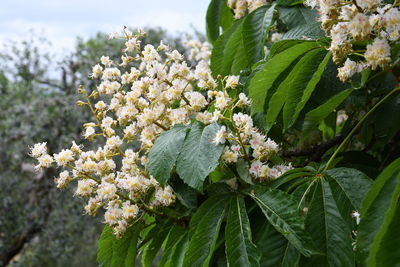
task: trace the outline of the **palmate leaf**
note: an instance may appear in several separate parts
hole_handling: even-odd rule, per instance
[[[125,233],[121,238],[122,239],[117,239],[113,233],[111,228],[107,224],[103,230],[98,243],[97,260],[99,266],[106,267],[130,267],[135,266],[136,259],[137,253],[137,245],[139,237],[140,232],[142,229],[142,225],[138,223],[127,229]]]
[[[249,61],[250,66],[263,58],[264,50],[263,43],[266,35],[269,31],[269,27],[273,24],[274,18],[275,4],[269,6],[266,5],[259,8],[252,12],[245,18],[243,22],[242,35],[244,48]]]
[[[188,231],[180,226],[174,225],[171,229],[169,233],[164,247],[163,248],[163,255],[158,265],[164,267],[177,267],[182,266],[183,262],[183,255],[185,250],[181,247],[187,242],[188,236]]]
[[[331,53],[324,53],[320,50],[316,50],[319,52],[316,52],[310,56],[307,55],[310,61],[311,62],[304,62],[304,64],[298,65],[300,69],[296,70],[294,76],[294,80],[288,85],[289,87],[285,104],[283,112],[283,118],[285,130],[292,126],[298,117],[313,93],[316,86],[320,80],[322,75],[324,72],[328,62],[331,57]],[[316,65],[312,66],[308,65],[311,63]],[[307,80],[303,79],[306,77],[309,79]],[[320,62],[317,66],[317,62]]]
[[[158,253],[169,232],[170,228],[171,227],[161,228],[160,230],[160,226],[155,226],[157,227],[152,228],[148,234],[146,235],[146,239],[149,238],[150,240],[145,244],[141,250],[142,251],[141,262],[143,267],[150,267],[154,259]]]
[[[373,242],[367,262],[367,265],[371,267],[388,266],[399,266],[400,262],[400,230],[399,226],[400,218],[400,207],[399,203],[400,197],[400,186],[398,185],[392,197],[390,205],[387,210],[383,223]]]
[[[367,194],[362,203],[361,214],[361,220],[357,234],[357,259],[360,265],[362,265],[368,262],[368,266],[395,266],[400,263],[399,254],[399,245],[392,245],[398,241],[398,215],[400,191],[400,159],[397,159],[382,171]],[[385,263],[387,265],[379,265]]]
[[[149,153],[148,158],[147,169],[149,172],[159,183],[164,184],[169,180],[171,171],[175,165],[177,159],[183,145],[187,130],[187,126],[181,125],[176,125],[171,129],[162,133],[156,140],[154,144]]]
[[[288,194],[280,190],[267,188],[263,189],[257,188],[254,194],[250,194],[250,195],[261,209],[268,220],[274,227],[279,232],[300,252],[305,256],[308,257],[317,252],[316,251],[310,236],[304,229],[304,219],[300,214],[297,207],[297,202]]]
[[[263,6],[259,8],[245,17],[237,21],[219,37],[214,46],[211,57],[211,69],[214,76],[221,75],[225,76],[231,74],[238,75],[240,71],[245,69],[262,59],[263,53],[263,42],[269,28],[273,22],[275,6]]]
[[[306,226],[317,245],[325,255],[316,255],[309,258],[303,258],[302,263],[306,266],[320,266],[353,267],[355,263],[355,257],[352,246],[351,229],[342,216],[342,215],[338,206],[343,204],[341,202],[337,203],[336,201],[329,183],[325,178],[318,178],[317,185],[314,190],[313,196],[307,213]]]
[[[255,114],[260,112],[264,112],[264,105],[275,92],[280,82],[286,78],[288,69],[290,70],[294,62],[295,62],[302,56],[308,52],[316,48],[317,44],[314,42],[302,42],[304,43],[297,44],[272,57],[252,79],[250,82],[249,91],[249,95],[252,100],[252,113]]]
[[[261,255],[258,249],[252,241],[250,225],[243,197],[236,196],[231,199],[229,209],[225,231],[225,235],[226,255],[229,266],[260,266],[260,259]]]
[[[202,266],[208,266],[214,250],[223,218],[224,218],[225,212],[229,202],[230,195],[219,195],[210,198],[204,202],[193,216],[190,222],[189,239],[189,244],[183,262],[183,266],[193,267]]]
[[[199,122],[195,122],[191,127],[189,132],[185,140],[182,148],[177,160],[177,172],[183,181],[191,187],[202,191],[203,183],[207,176],[209,174],[215,169],[218,164],[218,161],[223,151],[223,145],[220,144],[216,145],[212,141],[220,127],[217,123],[213,123],[207,126]]]
[[[212,72],[215,77],[219,74],[225,76],[231,74],[239,74],[240,71],[246,68],[249,64],[249,63],[244,47],[242,35],[243,23],[244,18],[238,20],[226,31],[221,35],[215,43],[212,52],[210,69],[211,67]]]
[[[356,210],[360,210],[362,201],[366,195],[372,185],[373,181],[366,175],[360,171],[350,168],[345,168],[337,168],[326,171],[324,174],[328,175],[336,181],[351,203]]]
[[[233,23],[233,15],[227,4],[227,0],[212,0],[209,5],[207,10],[206,21],[206,30],[208,39],[211,43],[215,42],[218,38],[220,34],[220,27],[224,30],[230,27]]]
[[[275,92],[270,99],[265,100],[269,102],[265,117],[267,125],[267,131],[272,127],[282,108],[285,104],[284,113],[284,121],[285,129],[292,125],[310,97],[321,76],[330,57],[331,56],[325,56],[327,53],[325,49],[321,48],[317,48],[305,54],[296,64],[284,80],[279,85]]]
[[[264,222],[261,218],[255,217],[253,216],[252,218],[258,226],[262,222],[260,229],[256,232],[254,236],[255,242],[257,246],[262,252],[262,257],[260,262],[260,266],[265,267],[276,267],[274,266],[289,267],[298,266],[301,254],[290,243],[285,237],[272,226],[272,224],[267,221]],[[296,200],[299,203],[308,185],[307,183],[306,183],[294,189],[296,190],[291,194]]]

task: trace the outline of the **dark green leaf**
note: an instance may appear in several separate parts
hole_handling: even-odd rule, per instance
[[[244,199],[237,196],[231,199],[225,232],[226,254],[229,266],[260,266],[260,259],[261,255],[260,252],[252,241],[250,225],[244,201]]]
[[[263,44],[265,36],[273,22],[275,7],[275,3],[271,6],[263,6],[250,13],[245,19],[243,23],[242,34],[244,49],[251,65],[257,62],[263,58],[264,48]]]
[[[206,30],[208,38],[212,43],[217,40],[220,34],[220,27],[225,28],[229,27],[233,22],[233,16],[232,12],[228,8],[226,0],[212,0],[209,5],[207,12],[206,19]]]
[[[147,234],[146,238],[150,238],[150,241],[142,248],[142,252],[141,261],[143,267],[150,267],[155,257],[159,251],[163,243],[169,232],[170,228],[161,228],[160,230],[160,226],[156,226]]]
[[[318,45],[313,42],[304,42],[299,44],[298,44],[291,47],[271,58],[264,66],[252,79],[250,83],[249,91],[249,95],[252,100],[252,113],[255,114],[259,112],[264,112],[264,106],[266,101],[267,95],[272,95],[271,91],[277,88],[276,80],[278,80],[279,76],[285,74],[285,72],[292,64],[295,61],[303,55],[313,49]]]
[[[342,204],[336,202],[329,184],[324,178],[317,182],[317,183],[307,215],[306,223],[307,229],[311,232],[313,239],[318,247],[318,248],[322,249],[325,255],[317,255],[307,259],[303,259],[306,266],[320,266],[353,267],[355,258],[352,246],[351,231],[350,227],[347,225],[340,212],[338,206]]]
[[[299,25],[291,29],[282,36],[282,40],[287,40],[292,39],[296,40],[297,39],[311,39],[315,40],[325,36],[325,32],[321,29],[321,25],[320,22],[314,22],[312,23]]]
[[[249,171],[249,163],[245,160],[243,158],[239,158],[236,165],[237,170],[240,179],[249,184],[253,184],[252,178]]]
[[[111,228],[107,225],[105,226],[98,242],[97,261],[101,267],[130,267],[135,266],[136,257],[137,253],[137,245],[140,232],[142,229],[142,224],[135,224],[127,229],[125,233],[121,238],[122,239],[117,239],[113,233]]]
[[[215,197],[210,198],[202,204],[191,220],[189,232],[190,239],[188,248],[184,258],[183,266],[189,266],[193,267],[202,266],[208,266],[210,260],[212,256],[216,243],[221,225],[229,199],[229,196],[220,195]]]
[[[159,263],[157,264],[160,266],[170,266],[171,259],[178,246],[182,239],[188,238],[187,237],[187,230],[178,225],[174,225],[168,234],[167,240],[163,249],[163,255]]]
[[[244,19],[240,19],[235,22],[228,30],[221,35],[215,43],[214,47],[212,51],[211,60],[211,69],[214,76],[220,75],[225,76],[231,74],[239,74],[241,70],[245,69],[249,65],[249,61],[245,52],[243,40],[242,35],[243,23]]]
[[[285,236],[293,246],[300,251],[303,255],[308,256],[312,255],[315,251],[311,238],[304,228],[304,218],[299,213],[297,206],[297,202],[288,194],[282,191],[275,189],[265,188],[267,189],[257,189],[255,194],[250,195],[259,206],[269,221],[275,228],[278,231]]]
[[[348,198],[351,202],[355,209],[360,210],[362,201],[369,190],[373,182],[370,178],[363,173],[355,169],[345,168],[336,168],[326,171],[325,173],[332,177],[339,185]]]
[[[169,180],[171,171],[175,165],[177,159],[181,149],[183,145],[186,134],[187,127],[182,125],[177,125],[171,129],[162,133],[156,140],[148,155],[148,161],[147,168],[149,172],[156,180],[162,184],[165,184]]]
[[[209,125],[205,127],[201,122],[195,122],[191,127],[191,129],[184,142],[182,150],[177,159],[177,172],[183,181],[193,188],[201,190],[203,186],[203,183],[209,173],[213,171],[218,164],[218,161],[223,150],[223,145],[215,145],[212,141],[220,127],[215,123]]]
[[[278,87],[269,101],[268,108],[266,115],[267,131],[272,127],[282,108],[285,104],[286,115],[284,118],[284,122],[287,127],[290,122],[288,120],[294,120],[293,116],[298,114],[294,114],[297,107],[299,109],[298,113],[299,113],[306,103],[319,80],[324,69],[313,79],[309,80],[317,70],[319,61],[320,63],[327,52],[324,49],[320,48],[311,51],[304,55],[296,64],[284,80]],[[322,63],[326,63],[325,59]],[[300,98],[303,102],[301,104]]]
[[[315,10],[305,7],[279,7],[279,17],[287,27],[289,30],[303,24],[313,23],[317,21],[318,15],[318,14]]]
[[[357,234],[357,258],[360,264],[365,264],[369,255],[371,247],[374,246],[374,253],[377,253],[375,240],[378,240],[385,235],[385,227],[389,227],[391,214],[394,216],[396,207],[392,205],[398,205],[398,199],[396,199],[400,185],[399,176],[400,178],[400,159],[398,159],[384,169],[384,170],[378,177],[367,194],[362,203],[361,214],[361,220]],[[370,257],[374,258],[376,254]]]
[[[296,72],[290,75],[294,80],[288,84],[289,87],[286,101],[283,113],[284,123],[286,129],[292,126],[298,117],[300,113],[309,99],[320,79],[331,56],[330,53],[325,54],[322,49],[318,49],[309,53],[304,57],[302,59],[303,64],[298,63],[291,73]],[[320,65],[316,64],[317,62],[321,62]],[[303,61],[307,59],[308,61]]]
[[[371,248],[367,263],[369,267],[390,266],[400,266],[400,229],[399,225],[400,219],[400,206],[399,202],[400,198],[400,190],[399,181],[396,189],[392,196],[391,202],[388,208],[382,225],[378,233],[377,233]],[[396,179],[400,180],[400,176]]]
[[[275,43],[273,43],[270,49],[269,53],[269,57],[271,58],[277,54],[293,46],[305,42],[302,40],[282,40]]]

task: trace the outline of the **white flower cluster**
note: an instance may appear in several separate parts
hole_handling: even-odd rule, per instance
[[[233,114],[231,119],[225,119],[232,122],[233,129],[228,129],[224,126],[218,131],[213,140],[214,144],[226,144],[222,158],[225,162],[229,164],[238,162],[238,158],[243,158],[249,162],[250,166],[250,173],[256,178],[262,181],[268,178],[273,179],[279,177],[284,172],[292,168],[290,165],[285,167],[281,165],[270,167],[269,164],[269,160],[278,153],[279,147],[277,143],[259,132],[257,128],[253,126],[253,120],[249,115],[239,112]],[[250,102],[242,92],[239,96],[239,100],[236,104],[237,106],[250,104]]]
[[[228,0],[227,4],[229,8],[233,10],[235,19],[239,19],[247,14],[252,12],[256,9],[262,6],[267,4],[267,0]]]
[[[381,0],[360,0],[350,1],[328,0],[306,0],[305,4],[313,8],[317,8],[319,13],[321,22],[324,29],[332,39],[330,50],[332,52],[334,61],[339,64],[347,58],[343,66],[339,70],[338,76],[342,81],[346,81],[356,73],[358,73],[367,68],[374,70],[378,67],[384,68],[388,67],[391,62],[390,55],[390,44],[400,41],[400,12],[397,4],[388,4],[384,5]],[[363,41],[369,42],[365,50],[354,50],[353,43]],[[354,61],[347,57],[350,55],[358,59]]]
[[[145,212],[157,214],[157,207],[174,204],[175,196],[171,186],[162,187],[146,170],[147,155],[159,135],[177,124],[190,124],[194,118],[208,125],[213,122],[233,122],[234,130],[229,130],[223,125],[213,141],[217,143],[225,143],[228,139],[232,147],[227,146],[223,158],[228,163],[236,162],[238,157],[243,157],[266,166],[269,158],[278,151],[278,145],[257,131],[250,116],[234,111],[243,109],[251,103],[246,95],[238,92],[239,76],[231,76],[214,79],[209,68],[210,50],[211,46],[194,41],[187,42],[191,60],[196,63],[192,67],[185,61],[185,57],[176,50],[172,50],[161,42],[157,47],[147,44],[142,48],[140,37],[145,33],[141,32],[135,35],[125,31],[126,47],[119,64],[105,56],[101,57],[101,63],[93,67],[91,77],[99,81],[97,88],[89,93],[82,87],[78,91],[86,96],[86,102],[78,101],[77,105],[89,107],[95,120],[84,124],[83,136],[90,141],[97,139],[104,140],[104,145],[94,150],[83,151],[83,147],[73,142],[71,147],[51,156],[47,152],[46,143],[36,144],[31,150],[31,156],[38,160],[37,168],[48,168],[54,162],[65,169],[56,180],[57,187],[64,188],[72,181],[77,180],[76,196],[89,198],[85,209],[89,215],[94,215],[100,207],[104,207],[106,211],[104,215],[105,222],[111,226],[117,236],[121,236],[129,225],[139,218]],[[275,177],[284,170],[280,167],[268,171],[252,172],[257,178]],[[147,201],[150,187],[155,189],[151,200]],[[253,152],[251,160],[248,152],[251,147]],[[226,114],[233,114],[229,119]]]

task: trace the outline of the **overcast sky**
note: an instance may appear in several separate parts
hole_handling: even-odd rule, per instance
[[[73,48],[77,36],[88,37],[99,31],[110,32],[121,29],[124,25],[132,27],[160,26],[172,33],[177,32],[192,32],[192,27],[204,33],[206,8],[211,0],[88,0],[1,0],[0,19],[0,44],[10,40],[16,40],[25,38],[32,28],[38,33],[43,33],[54,45],[54,50],[59,51]]]

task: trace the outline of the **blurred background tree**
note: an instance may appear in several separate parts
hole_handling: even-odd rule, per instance
[[[97,64],[101,56],[106,55],[119,62],[117,57],[124,44],[118,41],[108,41],[108,35],[101,33],[87,40],[78,37],[76,48],[58,62],[54,62],[54,56],[45,48],[50,46],[45,39],[32,33],[28,40],[20,42],[9,42],[0,53],[0,146],[0,227],[0,266],[97,266],[95,258],[97,242],[102,226],[100,217],[95,219],[83,215],[83,200],[71,198],[71,192],[59,192],[52,181],[56,170],[36,172],[28,155],[28,147],[42,140],[47,141],[50,155],[68,146],[71,139],[80,140],[81,131],[80,124],[91,120],[86,109],[77,108],[75,104],[79,97],[75,92],[80,84],[86,87],[94,86],[88,77],[93,65]],[[160,28],[144,29],[149,34],[142,42],[157,45],[162,40],[181,52],[185,52],[182,35],[172,37]],[[197,32],[197,37],[202,38]]]

